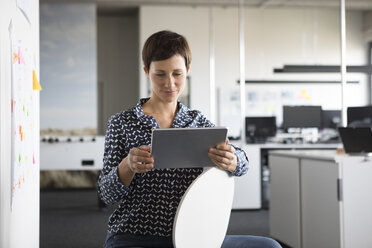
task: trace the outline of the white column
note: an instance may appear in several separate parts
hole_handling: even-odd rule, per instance
[[[341,37],[340,36],[341,44],[341,96],[342,118],[342,126],[347,126],[347,104],[345,104],[346,97],[346,39],[345,16],[345,0],[340,0],[340,23],[341,33],[340,31]],[[341,201],[339,203],[340,229],[340,244],[341,248],[345,248],[344,235],[344,217],[343,205]],[[339,168],[339,173],[338,178],[342,178],[343,167],[342,163]]]
[[[345,0],[340,0],[340,20],[341,26],[340,24],[341,33],[340,31],[341,37],[340,36],[341,46],[341,96],[342,116],[342,126],[346,126],[347,124],[347,117],[346,90],[346,43],[345,16]]]
[[[215,74],[215,59],[214,38],[214,27],[213,12],[213,8],[209,6],[209,53],[210,61],[209,65],[210,69],[210,77],[209,75],[210,81],[210,121],[218,125],[216,122],[216,95]]]
[[[239,0],[239,39],[240,67],[240,97],[241,119],[241,135],[240,133],[242,144],[245,144],[246,140],[245,133],[245,108],[246,104],[245,89],[245,39],[244,34],[245,36],[244,27],[244,11],[243,0]]]

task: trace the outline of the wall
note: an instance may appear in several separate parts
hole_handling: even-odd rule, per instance
[[[135,10],[124,13],[99,13],[97,18],[98,58],[98,92],[99,96],[98,113],[98,134],[104,134],[106,130],[108,118],[112,115],[135,106],[138,100],[139,91],[138,56],[138,48],[139,44],[138,31],[138,11]]]
[[[285,64],[340,64],[340,56],[339,13],[338,9],[289,8],[271,9],[256,9],[246,8],[244,14],[246,61],[246,80],[340,80],[340,76],[336,74],[274,74],[272,69],[281,67]],[[163,7],[143,6],[140,13],[140,41],[141,47],[149,34],[162,29],[169,29],[185,35],[189,40],[193,55],[193,60],[191,64],[191,107],[199,109],[208,116],[209,110],[209,26],[208,7]],[[238,9],[233,7],[227,8],[213,7],[216,75],[216,86],[221,93],[240,89],[236,82],[239,78],[239,46]],[[348,11],[346,16],[347,24],[347,65],[362,65],[366,63],[366,49],[363,34],[363,17],[362,12],[354,11]],[[362,74],[348,74],[348,80],[355,80],[361,83],[348,86],[348,93],[346,101],[347,105],[363,105],[367,103],[366,76]],[[146,95],[146,78],[141,74],[141,96]],[[341,94],[336,85],[333,94]],[[219,119],[224,118],[223,112]],[[220,107],[225,102],[219,102]],[[318,89],[315,85],[314,92]]]
[[[12,127],[11,114],[11,83],[12,79],[11,70],[11,63],[12,59],[10,34],[8,28],[12,19],[12,32],[19,38],[30,45],[30,50],[32,54],[33,70],[34,68],[39,79],[39,0],[22,1],[30,6],[31,14],[29,23],[20,9],[18,9],[15,0],[4,0],[0,2],[0,114],[0,190],[0,247],[39,247],[39,141],[39,92],[34,91],[32,97],[33,106],[30,110],[34,117],[32,128],[35,131],[26,135],[27,140],[33,137],[30,142],[35,150],[35,163],[26,178],[21,190],[17,191],[17,196],[12,198],[12,174],[11,151],[13,135],[10,131]],[[25,58],[27,63],[30,61]]]
[[[245,14],[246,80],[289,80],[340,81],[340,74],[320,73],[316,74],[284,73],[273,73],[273,68],[281,68],[284,64],[331,65],[336,65],[340,63],[340,56],[339,15],[337,10],[327,9],[296,9],[245,9]],[[240,134],[239,119],[240,114],[239,99],[228,101],[233,96],[238,96],[239,86],[229,82],[237,82],[239,64],[237,8],[225,9],[218,8],[214,10],[215,17],[216,37],[216,84],[219,89],[219,124],[228,126],[232,137]],[[282,121],[282,105],[287,104],[310,105],[322,105],[323,109],[341,109],[341,88],[339,84],[265,84],[255,83],[246,85],[247,97],[246,116],[276,115],[278,126]],[[351,11],[347,12],[347,65],[361,65],[366,64],[366,49],[363,34],[363,17],[362,12]],[[368,103],[367,84],[367,77],[363,74],[348,74],[348,81],[358,81],[360,84],[348,84],[346,105],[351,106],[364,105]],[[282,97],[284,95],[291,97]]]

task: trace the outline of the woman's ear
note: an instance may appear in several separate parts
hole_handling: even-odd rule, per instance
[[[190,72],[190,63],[187,68],[187,76]]]
[[[148,68],[147,69],[145,65],[142,61],[143,68],[144,74],[145,72],[146,77],[149,77],[149,73]]]

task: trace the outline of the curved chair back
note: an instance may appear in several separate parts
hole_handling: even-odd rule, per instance
[[[173,228],[173,243],[176,248],[220,248],[225,237],[231,212],[234,190],[234,177],[227,172],[214,167],[212,167],[204,170],[202,174],[197,177],[187,190],[181,200],[176,213]]]

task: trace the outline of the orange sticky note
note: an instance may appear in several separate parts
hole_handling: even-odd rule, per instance
[[[19,129],[19,130],[21,141],[23,141],[24,137],[24,133],[22,129],[22,127],[20,124]]]
[[[37,76],[35,70],[33,70],[33,90],[37,90],[41,91],[42,89],[42,88],[37,78]]]
[[[15,51],[13,51],[13,64],[17,64],[16,63],[18,60],[19,56],[17,52]]]

